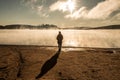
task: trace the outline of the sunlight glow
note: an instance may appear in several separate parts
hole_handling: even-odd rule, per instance
[[[68,0],[64,3],[62,3],[61,7],[60,5],[60,10],[63,10],[63,12],[68,11],[72,14],[75,9],[76,4],[75,6],[76,1],[74,0]]]
[[[68,3],[68,10],[72,13],[74,11],[75,7],[75,2],[72,0],[68,0],[67,5]]]
[[[76,41],[68,40],[70,41],[66,41],[65,45],[70,46],[78,46],[78,45]]]

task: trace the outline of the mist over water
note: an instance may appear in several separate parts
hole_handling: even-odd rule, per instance
[[[120,30],[60,30],[62,33],[64,38],[63,42],[63,46],[67,46],[84,47],[92,47],[109,48],[120,48]],[[9,44],[16,45],[36,45],[53,46],[57,46],[57,42],[56,37],[58,33],[58,30],[0,30],[0,44],[6,44],[11,45]]]

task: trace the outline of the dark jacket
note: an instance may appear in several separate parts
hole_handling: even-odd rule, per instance
[[[61,42],[62,44],[63,36],[60,32],[57,36],[57,40],[60,44]]]

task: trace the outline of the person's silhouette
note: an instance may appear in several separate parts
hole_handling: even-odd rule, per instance
[[[58,48],[59,48],[55,55],[54,55],[48,60],[44,63],[41,69],[41,72],[34,78],[37,79],[38,79],[42,77],[43,76],[57,64],[57,60],[61,52],[62,43],[63,37],[63,36],[59,30],[59,34],[58,34],[56,39],[57,39],[58,44]]]
[[[56,38],[57,40],[59,50],[60,48],[61,50],[62,44],[63,36],[59,30],[59,33]]]

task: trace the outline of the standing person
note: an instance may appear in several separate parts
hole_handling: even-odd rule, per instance
[[[62,43],[63,37],[63,36],[59,30],[59,34],[57,36],[57,41],[59,50],[61,50]]]

